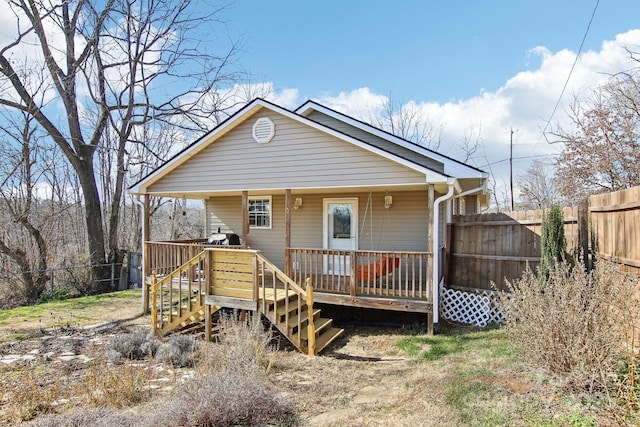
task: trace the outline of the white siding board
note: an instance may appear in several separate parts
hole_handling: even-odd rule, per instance
[[[392,142],[379,137],[335,118],[318,111],[314,111],[309,114],[306,117],[333,129],[369,143],[384,150],[398,155],[403,158],[409,160],[438,172],[444,173],[444,164],[437,160],[426,157],[406,148],[400,146]]]
[[[332,194],[331,198],[348,198],[357,197],[359,217],[358,232],[360,250],[389,251],[413,251],[424,252],[428,249],[427,223],[429,219],[427,212],[427,190],[406,192],[372,192],[371,203],[367,208],[369,193],[364,192]],[[323,248],[323,195],[317,194],[297,195],[293,193],[292,198],[303,197],[303,205],[299,210],[291,209],[292,230],[291,237],[291,246],[299,248]],[[259,250],[280,268],[284,270],[284,237],[285,233],[284,212],[284,195],[273,195],[272,200],[273,206],[272,229],[251,229],[248,238],[248,242],[251,248]],[[241,196],[226,197],[212,197],[206,201],[206,211],[209,235],[221,227],[221,232],[241,234]],[[384,209],[384,198],[387,194],[393,196],[393,203],[390,209]]]
[[[248,244],[253,249],[260,250],[262,254],[282,269],[284,262],[284,237],[285,233],[284,214],[284,196],[273,195],[272,200],[272,229],[251,229],[248,236]],[[223,197],[214,197],[205,201],[208,228],[207,235],[216,232],[219,226],[222,233],[235,233],[242,236],[242,198],[238,196],[227,196]]]
[[[150,192],[249,190],[269,188],[306,188],[340,186],[413,184],[423,184],[426,178],[423,174],[341,140],[281,115],[269,111],[269,116],[274,122],[276,127],[274,139],[266,144],[256,144],[251,135],[253,124],[260,113],[248,117],[246,121],[149,187]]]

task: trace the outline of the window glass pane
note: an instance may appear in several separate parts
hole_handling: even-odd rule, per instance
[[[271,224],[270,199],[250,199],[248,208],[249,210],[249,221],[250,227],[261,228],[269,228]]]
[[[351,238],[351,205],[335,204],[337,205],[333,205],[333,238]]]

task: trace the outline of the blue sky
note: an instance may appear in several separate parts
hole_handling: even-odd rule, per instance
[[[513,129],[514,155],[514,177],[522,176],[534,158],[545,162],[550,176],[561,145],[547,143],[548,120],[564,128],[571,126],[566,112],[574,98],[580,99],[606,81],[610,75],[637,66],[626,49],[640,51],[640,0],[575,0],[395,1],[239,1],[226,10],[223,17],[230,35],[243,36],[243,50],[238,64],[251,72],[252,82],[270,87],[269,99],[287,108],[295,108],[309,98],[361,119],[370,121],[381,114],[380,104],[387,98],[416,109],[436,129],[444,129],[438,151],[458,159],[465,158],[464,140],[478,140],[481,147],[468,162],[489,172],[493,181],[493,191],[504,204],[508,184],[510,136]],[[597,8],[571,79],[567,80],[597,3]],[[558,104],[565,83],[567,89]]]
[[[255,79],[273,82],[275,89],[298,88],[301,100],[366,87],[376,93],[387,94],[392,93],[402,99],[443,102],[467,98],[479,94],[484,90],[495,91],[517,72],[529,69],[540,63],[527,52],[538,46],[543,46],[554,52],[567,49],[577,52],[596,2],[591,0],[479,1],[327,1],[318,2],[300,1],[238,1],[224,14],[231,34],[243,35],[245,48],[240,63],[249,69]],[[613,39],[616,34],[640,27],[640,1],[601,0],[585,42],[584,50],[599,49],[604,40]]]

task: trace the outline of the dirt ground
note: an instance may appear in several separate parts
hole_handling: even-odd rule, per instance
[[[303,426],[455,426],[466,424],[447,400],[444,386],[456,376],[455,365],[444,359],[418,364],[397,348],[396,343],[410,332],[397,328],[347,326],[342,337],[318,357],[305,356],[296,351],[281,338],[280,348],[275,354],[268,375],[278,390],[293,400]],[[16,424],[15,414],[11,415],[12,402],[16,397],[11,394],[21,381],[32,381],[38,389],[56,381],[71,390],[87,378],[92,361],[105,360],[110,339],[120,333],[150,330],[150,317],[139,315],[139,305],[124,299],[111,301],[99,309],[88,309],[91,313],[49,313],[41,318],[20,321],[0,326],[0,424]],[[492,395],[491,406],[500,410],[501,405],[512,406],[532,393],[537,383],[501,367],[500,375],[490,377],[499,392]],[[160,391],[170,391],[181,378],[188,378],[194,371],[154,365],[154,381]],[[478,366],[479,376],[492,366]],[[69,399],[60,399],[54,405],[65,405]],[[473,363],[485,364],[481,359]],[[11,339],[18,334],[21,339]]]

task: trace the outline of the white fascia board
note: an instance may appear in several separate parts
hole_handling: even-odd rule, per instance
[[[343,114],[335,111],[313,101],[308,101],[294,111],[303,116],[314,110],[330,116],[376,136],[390,141],[402,147],[410,150],[443,163],[445,174],[461,178],[488,178],[488,173],[479,170],[456,160],[450,158],[431,150],[425,148],[360,121]]]
[[[142,194],[146,193],[146,188],[174,169],[181,165],[222,135],[240,123],[247,114],[252,114],[257,107],[264,107],[272,109],[273,105],[267,103],[261,99],[256,99],[255,101],[247,105],[211,131],[201,137],[174,157],[157,168],[144,178],[135,184],[128,190],[130,194]]]

